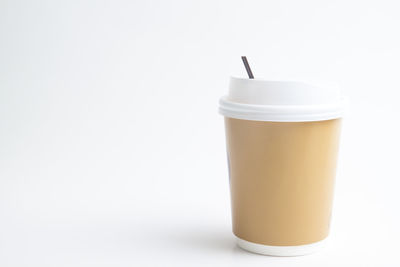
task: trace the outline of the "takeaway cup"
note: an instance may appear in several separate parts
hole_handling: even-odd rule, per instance
[[[338,149],[342,114],[345,101],[339,90],[319,88],[305,83],[284,81],[269,81],[254,79],[231,78],[228,94],[220,99],[219,111],[225,118],[226,137],[231,201],[233,234],[237,237],[237,245],[244,249],[255,253],[278,256],[294,256],[312,253],[322,245],[329,232]]]

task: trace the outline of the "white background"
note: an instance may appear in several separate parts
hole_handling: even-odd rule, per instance
[[[400,213],[399,130],[400,64],[399,1],[309,1],[237,1],[219,0],[185,1],[181,0],[157,1],[36,1],[0,0],[0,266],[289,266],[399,266]],[[256,78],[294,80],[341,87],[350,100],[343,129],[331,235],[326,249],[314,255],[290,258],[266,257],[245,252],[236,247],[231,230],[229,194],[223,120],[217,113],[218,98],[226,93],[229,75],[245,76],[240,55],[247,55]]]

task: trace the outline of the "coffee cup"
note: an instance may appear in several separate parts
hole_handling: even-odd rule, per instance
[[[270,81],[254,79],[231,78],[228,94],[220,99],[219,111],[225,118],[225,122],[233,232],[237,239],[238,246],[251,252],[276,256],[293,256],[309,254],[319,249],[328,235],[331,215],[340,132],[345,99],[339,90],[322,88],[299,82],[283,81]]]

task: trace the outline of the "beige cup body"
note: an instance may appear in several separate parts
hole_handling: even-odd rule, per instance
[[[236,236],[250,242],[272,246],[295,246],[314,243],[322,240],[328,235],[331,213],[341,119],[306,122],[278,122],[256,121],[235,119],[226,117],[225,121],[230,180],[233,231]]]

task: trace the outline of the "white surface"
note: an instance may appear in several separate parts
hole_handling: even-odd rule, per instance
[[[339,89],[327,88],[320,88],[313,85],[301,82],[287,81],[270,81],[259,79],[252,79],[231,77],[229,85],[228,95],[221,97],[219,110],[222,115],[233,118],[240,119],[264,121],[289,122],[297,122],[327,120],[342,117],[345,106],[345,98],[341,93]]]
[[[398,1],[242,1],[61,1],[3,1],[0,7],[0,266],[308,266],[398,266],[400,181],[399,160],[400,37],[397,33],[400,25]],[[297,80],[319,85],[336,83],[351,100],[344,122],[330,240],[323,251],[305,257],[277,258],[251,254],[237,248],[231,231],[229,193],[223,120],[217,111],[219,97],[227,92],[229,76],[247,75],[240,60],[241,55],[247,55],[255,76],[271,80]]]
[[[297,256],[303,256],[320,251],[323,247],[325,240],[309,244],[304,245],[292,246],[272,246],[264,245],[247,241],[236,237],[237,245],[247,251],[259,254],[270,256],[280,256],[284,257]]]

